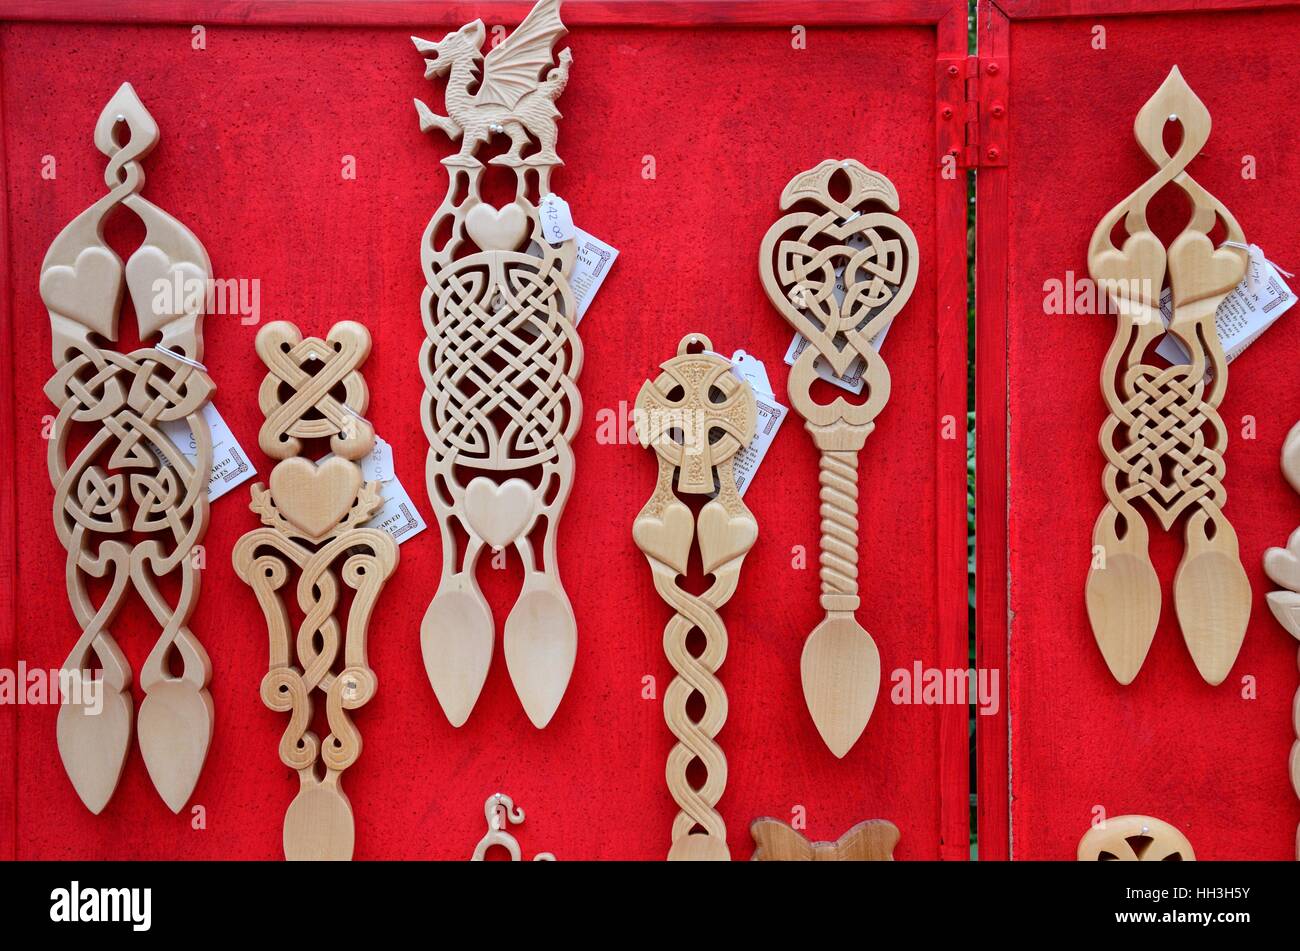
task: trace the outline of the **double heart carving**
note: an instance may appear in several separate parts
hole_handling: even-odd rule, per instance
[[[729,859],[725,825],[716,807],[726,784],[726,759],[714,738],[725,721],[726,695],[716,673],[727,651],[727,632],[718,611],[735,593],[742,561],[757,539],[757,522],[738,495],[733,468],[734,455],[753,440],[756,422],[756,403],[751,389],[732,372],[731,363],[712,353],[712,344],[703,334],[684,337],[675,357],[665,362],[656,380],[644,382],[636,401],[637,434],[643,445],[655,449],[658,469],[656,489],[633,523],[633,539],[648,560],[658,594],[675,611],[664,632],[665,653],[677,673],[664,696],[664,718],[678,741],[669,756],[666,773],[669,789],[680,810],[673,824],[669,860]],[[712,575],[712,584],[702,595],[691,594],[679,585],[693,545],[698,544],[704,573]],[[716,492],[716,497],[704,504],[696,518],[676,493],[704,495]],[[686,712],[689,698],[697,692],[703,696],[704,712],[697,721]],[[688,639],[698,629],[704,640],[704,648],[696,655],[687,648]],[[688,778],[688,769],[698,760],[705,776],[697,787]]]
[[[543,236],[538,207],[557,167],[555,102],[568,82],[571,55],[566,48],[554,62],[553,47],[565,33],[557,0],[540,0],[517,31],[483,55],[483,24],[469,24],[437,41],[413,40],[426,59],[428,79],[447,73],[447,116],[438,116],[423,101],[415,101],[421,131],[438,130],[461,142],[461,152],[444,160],[450,184],[422,237],[421,262],[427,286],[421,302],[426,338],[419,357],[425,388],[421,418],[430,447],[426,469],[427,490],[442,536],[443,561],[439,584],[421,625],[422,652],[430,683],[447,719],[458,728],[468,719],[486,681],[496,641],[493,613],[476,580],[477,560],[485,549],[516,552],[524,568],[524,581],[504,626],[504,653],[510,679],[529,720],[539,729],[549,724],[565,694],[576,656],[577,623],[558,571],[557,530],[573,482],[574,460],[570,445],[582,415],[576,380],[582,365],[582,347],[574,326],[575,302],[569,279],[576,251],[573,239],[553,244]],[[513,176],[515,199],[497,208],[482,199],[481,188],[487,174]],[[485,165],[473,153],[500,134],[510,138],[510,150]],[[540,147],[524,156],[531,132]]]
[[[59,408],[48,448],[56,531],[67,553],[67,593],[82,633],[63,666],[83,682],[96,680],[104,702],[98,710],[87,692],[62,694],[56,734],[63,765],[83,803],[98,814],[112,797],[124,766],[132,735],[131,669],[110,628],[132,588],[141,596],[158,626],[158,638],[139,674],[145,696],[137,722],[141,754],[156,790],[175,813],[189,800],[203,768],[213,729],[210,662],[187,622],[198,598],[200,569],[191,555],[207,527],[211,437],[201,412],[214,387],[202,368],[202,311],[211,267],[203,246],[184,225],[144,198],[142,161],[159,139],[159,128],[130,85],[124,83],[102,109],[93,140],[108,160],[103,179],[108,192],[70,222],[51,243],[41,268],[40,293],[49,313],[55,370],[44,391]],[[125,208],[144,224],[145,239],[124,264],[101,237],[106,219]],[[143,348],[125,354],[106,345],[117,342],[124,283],[130,291]],[[187,425],[194,454],[186,457],[169,439],[161,424],[178,421]],[[181,658],[181,675],[171,673],[172,656]],[[107,579],[102,598],[92,579]],[[159,281],[182,293],[159,293]],[[163,589],[179,591],[173,604]]]
[[[1106,665],[1119,683],[1129,684],[1139,672],[1154,637],[1163,603],[1160,582],[1150,559],[1143,504],[1167,532],[1185,512],[1185,551],[1174,581],[1175,605],[1185,641],[1199,673],[1210,685],[1223,682],[1235,661],[1249,620],[1251,596],[1234,529],[1224,513],[1227,431],[1217,411],[1226,389],[1228,367],[1215,326],[1217,305],[1244,277],[1247,264],[1242,228],[1226,207],[1190,176],[1187,167],[1208,142],[1211,126],[1210,113],[1175,67],[1138,113],[1133,133],[1156,170],[1097,223],[1088,248],[1089,273],[1115,304],[1116,328],[1101,374],[1103,396],[1110,412],[1099,437],[1106,463],[1102,479],[1106,500],[1093,529],[1093,554],[1084,590],[1091,626]],[[1189,199],[1193,210],[1182,230],[1166,248],[1147,222],[1148,206],[1166,186],[1177,188]],[[1174,308],[1168,329],[1189,354],[1187,362],[1165,368],[1145,363],[1148,350],[1165,328],[1159,312],[1160,292],[1167,283]],[[1182,138],[1174,155],[1165,148],[1165,128],[1173,120],[1181,126]],[[1225,239],[1216,249],[1209,235],[1221,229]]]

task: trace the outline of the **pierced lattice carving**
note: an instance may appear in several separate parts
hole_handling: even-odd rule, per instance
[[[788,394],[820,451],[821,542],[820,547],[821,604],[826,616],[807,638],[801,658],[802,685],[808,708],[823,740],[837,757],[844,757],[866,727],[879,691],[880,657],[874,641],[854,616],[858,606],[858,455],[888,399],[891,382],[887,365],[869,342],[901,311],[915,287],[919,257],[911,229],[892,212],[899,208],[898,195],[889,179],[853,160],[827,161],[794,177],[782,192],[781,208],[789,212],[767,231],[760,252],[760,272],[767,297],[786,320],[810,341],[790,371]],[[817,377],[813,362],[820,356],[840,376],[856,358],[864,361],[865,400],[855,405],[841,397],[823,405],[812,399],[811,388]],[[848,181],[848,196],[842,201],[832,196],[831,181],[839,175]],[[871,210],[877,204],[890,211]]]
[[[1089,829],[1081,839],[1077,849],[1077,860],[1082,861],[1195,861],[1195,855],[1191,844],[1179,830],[1169,823],[1153,817],[1140,815],[1125,815],[1109,818]]]
[[[1300,641],[1300,527],[1291,533],[1285,548],[1275,547],[1268,549],[1264,556],[1264,569],[1269,578],[1283,589],[1267,594],[1268,604],[1275,617],[1288,633]],[[1284,443],[1282,455],[1282,468],[1289,484],[1300,493],[1300,422],[1290,430]],[[1292,708],[1292,727],[1296,737],[1290,752],[1288,770],[1294,792],[1300,798],[1300,689],[1296,690]],[[1300,825],[1296,832],[1296,858],[1300,862]]]
[[[1162,596],[1159,580],[1148,556],[1148,531],[1138,502],[1150,509],[1166,532],[1187,512],[1184,555],[1174,580],[1174,599],[1182,633],[1199,673],[1210,685],[1223,682],[1237,657],[1249,618],[1251,596],[1233,528],[1223,513],[1226,430],[1217,412],[1227,384],[1227,363],[1214,326],[1217,306],[1244,277],[1248,255],[1241,248],[1211,244],[1210,234],[1221,222],[1227,242],[1244,243],[1243,232],[1230,212],[1187,173],[1186,167],[1207,142],[1211,126],[1210,113],[1175,68],[1136,116],[1134,135],[1158,171],[1100,220],[1089,245],[1089,271],[1114,305],[1117,330],[1102,368],[1102,392],[1110,411],[1099,438],[1107,461],[1103,479],[1107,501],[1093,529],[1094,557],[1085,589],[1092,630],[1110,671],[1121,684],[1131,683],[1143,664],[1159,620]],[[1167,249],[1147,224],[1148,204],[1170,183],[1189,199],[1191,217]],[[1190,363],[1166,367],[1146,363],[1148,350],[1165,331],[1158,304],[1166,282],[1172,291],[1173,314],[1169,329],[1190,353]],[[1164,145],[1165,123],[1176,119],[1182,130],[1182,142],[1172,156]],[[1117,231],[1127,235],[1116,247]]]
[[[198,598],[202,560],[194,555],[209,522],[208,484],[212,453],[210,433],[201,413],[215,387],[201,367],[203,295],[190,292],[195,283],[204,288],[212,270],[204,248],[185,226],[140,195],[145,179],[141,163],[160,139],[158,126],[128,83],[121,86],[104,108],[95,127],[94,144],[109,160],[103,177],[109,192],[70,222],[52,242],[42,265],[40,292],[50,314],[55,371],[44,392],[59,408],[48,451],[56,531],[67,552],[68,595],[82,634],[64,664],[65,677],[80,679],[87,688],[65,693],[58,717],[58,744],[64,767],[85,806],[99,814],[114,793],[130,745],[133,708],[130,665],[110,629],[131,587],[138,592],[162,630],[139,675],[145,697],[139,712],[139,746],[154,786],[172,811],[178,813],[192,793],[206,757],[213,726],[209,659],[187,623]],[[105,222],[120,207],[134,213],[146,227],[145,240],[124,263],[104,240]],[[101,345],[116,342],[124,287],[130,296],[144,347],[125,354]],[[178,421],[188,426],[197,457],[192,464],[163,432],[162,424]],[[179,590],[174,605],[157,582],[172,577]],[[107,579],[107,590],[97,604],[93,579]],[[170,673],[173,651],[181,657],[181,676]],[[82,445],[70,461],[69,446]]]
[[[676,612],[664,631],[664,651],[677,674],[662,697],[665,720],[678,741],[669,755],[666,771],[668,787],[680,810],[673,823],[670,860],[729,860],[724,820],[715,808],[726,786],[726,757],[715,739],[726,720],[727,698],[717,672],[727,652],[727,632],[718,611],[735,593],[743,558],[757,539],[757,522],[736,491],[733,456],[754,438],[757,411],[753,393],[732,371],[730,362],[710,352],[690,353],[692,344],[711,352],[711,342],[701,334],[683,338],[676,357],[665,362],[657,380],[644,382],[635,404],[636,431],[642,444],[655,449],[659,473],[654,493],[638,515],[633,526],[634,541],[647,557],[659,595]],[[678,586],[676,578],[686,574],[692,544],[698,544],[703,571],[714,579],[706,592],[696,596]],[[703,505],[697,518],[677,494],[717,494]],[[688,700],[697,692],[703,699],[703,711],[697,721],[687,711]],[[705,775],[697,788],[688,779],[687,770],[698,759]],[[703,635],[703,647],[697,656],[688,649],[688,637],[697,630]]]
[[[348,320],[336,324],[325,339],[303,338],[295,326],[281,320],[262,327],[255,346],[268,371],[258,394],[265,420],[258,437],[263,451],[279,461],[269,476],[269,489],[260,482],[253,487],[251,507],[264,524],[241,537],[232,554],[236,572],[255,592],[268,624],[271,663],[260,688],[263,701],[270,709],[291,714],[279,748],[281,761],[299,774],[300,790],[284,817],[283,848],[288,859],[350,860],[356,836],[351,805],[341,786],[341,775],[359,758],[363,742],[349,712],[363,707],[376,693],[377,680],[366,659],[367,630],[375,604],[399,557],[396,542],[383,530],[362,527],[383,504],[379,482],[365,482],[358,461],[374,447],[374,430],[364,418],[369,393],[358,368],[370,352],[371,338],[364,326]],[[303,616],[295,637],[281,591],[297,568],[296,603]],[[315,692],[323,696],[329,733],[323,742],[311,730]],[[303,440],[327,440],[333,455],[316,463],[300,455]],[[342,592],[340,580],[354,591],[345,626],[337,616]],[[341,403],[332,393],[339,387],[345,396]]]
[[[455,727],[465,723],[485,683],[495,641],[492,614],[474,576],[482,549],[516,548],[525,569],[522,590],[504,625],[504,651],[509,674],[528,717],[539,729],[549,723],[567,687],[576,654],[576,620],[559,577],[555,551],[557,524],[572,486],[574,463],[570,442],[580,421],[581,404],[575,382],[583,353],[573,322],[576,307],[568,278],[574,258],[573,240],[554,246],[544,238],[538,206],[560,161],[555,151],[557,99],[567,83],[571,56],[566,48],[553,69],[552,47],[565,34],[557,0],[540,0],[512,35],[483,56],[484,26],[478,19],[438,41],[413,40],[427,62],[426,77],[448,75],[445,118],[416,101],[422,131],[437,129],[462,142],[460,152],[444,160],[450,179],[448,192],[424,233],[420,254],[427,285],[421,302],[427,337],[419,357],[426,386],[421,415],[430,447],[426,470],[428,489],[443,540],[443,568],[439,586],[422,622],[421,637],[426,670],[444,712]],[[516,200],[497,209],[479,197],[486,166],[473,153],[495,135],[508,135],[512,147],[490,161],[515,175]],[[461,553],[455,529],[459,524],[469,538]],[[540,145],[525,156],[532,136]]]

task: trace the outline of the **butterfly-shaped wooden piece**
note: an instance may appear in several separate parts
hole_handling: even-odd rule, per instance
[[[811,842],[785,822],[772,818],[764,817],[752,821],[750,831],[756,845],[751,861],[893,861],[893,851],[900,838],[899,830],[889,821],[880,819],[866,820],[855,825],[834,842],[823,841]]]

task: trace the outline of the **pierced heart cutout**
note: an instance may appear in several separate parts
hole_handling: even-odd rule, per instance
[[[679,574],[685,574],[694,527],[693,517],[689,507],[675,499],[665,507],[661,516],[645,514],[638,517],[634,523],[633,531],[634,541],[643,552],[674,569]]]
[[[176,319],[203,312],[206,302],[208,273],[192,262],[182,261],[173,264],[165,252],[153,245],[146,245],[139,248],[128,260],[125,270],[127,284],[133,303],[141,339],[146,339]]]
[[[889,323],[910,297],[917,276],[917,252],[915,240],[906,224],[891,214],[870,213],[810,230],[807,213],[794,213],[781,218],[768,232],[761,251],[760,266],[767,295],[790,325],[807,338],[837,374],[843,375],[855,357],[869,348],[871,338]],[[813,246],[816,239],[831,239],[833,245]],[[836,284],[843,286],[842,298]]]
[[[113,252],[103,246],[92,246],[81,251],[73,266],[60,265],[47,268],[41,277],[39,293],[50,311],[73,319],[108,339],[115,339],[117,317],[122,278],[122,264]]]
[[[478,477],[471,481],[465,492],[464,509],[470,529],[494,549],[501,549],[514,542],[526,532],[533,520],[536,502],[536,492],[528,482],[520,479],[511,479],[499,484],[486,477]]]
[[[295,457],[279,462],[270,475],[269,485],[272,498],[280,514],[314,540],[324,537],[346,516],[362,485],[362,475],[359,465],[338,457],[330,458],[318,466],[305,458]]]
[[[748,552],[757,539],[757,522],[751,517],[730,517],[724,506],[715,500],[709,502],[701,509],[698,519],[698,535],[704,573],[711,573],[719,567]]]
[[[485,202],[471,208],[465,219],[465,227],[470,238],[483,250],[516,250],[527,234],[529,219],[519,204],[508,204],[498,210]]]

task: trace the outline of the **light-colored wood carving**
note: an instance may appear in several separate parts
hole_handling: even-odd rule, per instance
[[[576,654],[576,620],[557,571],[556,528],[572,486],[574,465],[570,443],[580,420],[581,406],[576,383],[583,352],[573,324],[575,306],[569,278],[575,251],[572,239],[553,246],[543,236],[539,204],[560,161],[555,151],[557,99],[567,83],[571,54],[565,49],[553,69],[552,47],[565,33],[557,0],[541,0],[508,38],[483,55],[484,25],[479,19],[435,42],[412,38],[427,64],[426,77],[447,76],[445,117],[416,100],[421,130],[437,129],[460,141],[460,152],[444,160],[451,181],[446,196],[424,232],[420,255],[427,284],[421,303],[427,337],[419,356],[425,385],[421,419],[430,445],[426,472],[428,491],[442,535],[444,570],[421,627],[421,642],[427,673],[444,712],[455,727],[466,722],[486,681],[495,635],[492,614],[474,576],[482,550],[515,547],[525,568],[522,590],[506,621],[503,640],[507,669],[525,711],[538,729],[550,722],[567,687]],[[515,200],[497,209],[479,197],[486,168],[474,152],[498,135],[508,136],[511,149],[489,161],[514,175]],[[463,552],[459,551],[456,524],[468,535]]]
[[[367,631],[378,596],[399,561],[396,541],[379,529],[362,527],[383,504],[379,482],[364,482],[359,462],[374,446],[374,430],[364,418],[369,393],[358,369],[370,352],[371,338],[364,325],[350,321],[337,322],[325,338],[303,337],[294,325],[280,320],[260,329],[255,348],[268,369],[258,396],[265,419],[258,440],[264,453],[278,460],[267,485],[253,485],[251,506],[264,525],[245,534],[233,548],[234,570],[255,592],[267,621],[270,649],[269,670],[261,684],[261,698],[270,709],[291,714],[279,747],[281,761],[299,774],[300,789],[285,815],[283,851],[289,860],[350,860],[356,834],[351,805],[341,786],[342,773],[359,759],[363,743],[350,715],[374,697],[378,681],[366,658]],[[297,568],[296,599],[302,618],[295,637],[282,591]],[[322,742],[312,730],[315,690],[323,696],[329,733]],[[317,463],[300,455],[306,440],[326,441],[333,454]],[[354,590],[345,624],[337,616],[342,593],[341,582]]]
[[[1228,676],[1245,635],[1252,593],[1239,557],[1236,533],[1223,513],[1226,431],[1217,411],[1227,386],[1227,363],[1215,330],[1216,307],[1244,277],[1248,254],[1239,248],[1213,244],[1209,236],[1221,224],[1226,241],[1244,243],[1242,230],[1227,208],[1192,179],[1185,169],[1206,143],[1212,126],[1209,113],[1175,67],[1134,120],[1134,137],[1158,171],[1100,220],[1089,244],[1089,269],[1116,311],[1116,332],[1101,369],[1102,392],[1110,411],[1099,438],[1107,462],[1103,479],[1107,501],[1093,529],[1094,556],[1086,584],[1086,602],[1093,632],[1110,671],[1121,684],[1130,684],[1141,668],[1153,638],[1161,611],[1161,585],[1148,555],[1148,530],[1138,503],[1146,504],[1166,532],[1187,512],[1184,555],[1174,578],[1174,602],[1185,642],[1202,679],[1216,686]],[[1171,182],[1189,200],[1190,214],[1185,227],[1167,248],[1147,224],[1147,205]],[[1169,328],[1191,355],[1190,363],[1166,367],[1147,363],[1147,351],[1165,333],[1158,306],[1166,282],[1172,290],[1173,314]],[[1172,156],[1165,147],[1165,125],[1175,119],[1181,128],[1181,142]],[[1117,232],[1126,235],[1117,248]]]
[[[488,830],[476,846],[470,860],[475,861],[485,861],[488,850],[493,847],[505,848],[509,854],[511,861],[522,861],[522,851],[517,839],[508,832],[508,826],[522,824],[525,818],[523,809],[516,806],[510,796],[500,793],[496,793],[485,801],[485,814]],[[540,852],[534,856],[533,861],[555,861],[556,857],[551,852]]]
[[[725,755],[715,739],[726,720],[727,698],[717,672],[727,652],[727,632],[718,611],[735,592],[743,559],[757,538],[757,522],[736,491],[733,457],[754,438],[757,410],[752,390],[732,372],[731,363],[713,352],[709,338],[696,334],[682,339],[675,357],[662,364],[662,374],[642,386],[635,404],[635,429],[643,446],[654,448],[659,466],[655,491],[633,523],[633,538],[648,560],[659,596],[676,612],[664,630],[664,652],[677,673],[662,697],[665,720],[678,741],[668,756],[666,781],[679,810],[673,824],[668,860],[729,860],[725,823],[715,807],[725,789],[727,770]],[[696,596],[678,585],[677,578],[686,574],[691,548],[698,543],[703,572],[713,578],[707,590]],[[678,495],[702,496],[717,493],[696,514]],[[698,692],[704,704],[698,721],[688,714],[688,701]],[[698,788],[688,780],[688,768],[698,759],[704,775]],[[704,643],[698,655],[688,649],[688,639],[698,630]]]
[[[1079,842],[1076,858],[1081,861],[1195,861],[1195,855],[1191,844],[1178,829],[1163,820],[1144,815],[1126,815],[1109,818],[1088,830]]]
[[[751,861],[893,861],[893,850],[901,837],[897,827],[887,820],[867,820],[856,824],[834,842],[811,842],[788,824],[774,818],[762,817],[751,823],[750,831],[756,846]]]
[[[854,616],[858,606],[858,455],[888,399],[891,385],[888,367],[869,342],[900,312],[914,289],[918,271],[918,250],[911,229],[893,213],[899,206],[898,195],[889,179],[853,160],[827,160],[793,178],[781,194],[781,208],[788,212],[765,234],[760,251],[760,274],[768,298],[789,324],[811,341],[789,372],[788,395],[820,450],[821,539],[820,544],[821,605],[826,616],[807,638],[800,663],[805,700],[818,731],[835,756],[844,757],[866,727],[880,687],[880,658],[875,642]],[[856,358],[864,359],[865,400],[856,404],[840,396],[823,405],[811,395],[818,355],[840,376]],[[848,183],[847,196],[841,201],[832,195],[831,183],[838,177]]]
[[[198,598],[201,562],[192,556],[208,525],[211,438],[201,413],[215,387],[201,367],[203,295],[188,292],[194,285],[206,290],[212,267],[203,246],[185,226],[139,194],[146,180],[141,163],[160,139],[157,124],[128,83],[121,86],[103,109],[94,131],[94,144],[109,160],[103,177],[109,192],[71,221],[52,242],[41,267],[40,292],[50,314],[54,373],[44,392],[59,408],[48,450],[55,528],[67,554],[66,574],[69,598],[82,634],[64,664],[64,678],[79,678],[88,689],[64,694],[56,730],[64,767],[85,806],[98,814],[110,800],[123,768],[132,735],[131,667],[110,630],[130,588],[135,587],[161,631],[139,674],[145,697],[139,712],[139,746],[153,784],[170,809],[178,813],[193,792],[207,754],[213,727],[209,659],[187,623]],[[124,207],[145,225],[145,239],[124,264],[103,237],[106,220]],[[106,347],[117,340],[124,289],[130,297],[143,347],[128,354]],[[192,465],[164,433],[161,424],[182,419],[189,428],[198,457]],[[179,590],[174,605],[158,584],[164,577]],[[106,579],[106,594],[97,600],[93,579]],[[181,676],[171,674],[173,655],[179,655]]]
[[[1287,632],[1300,641],[1300,526],[1290,536],[1285,548],[1275,547],[1268,549],[1264,556],[1264,568],[1268,577],[1283,589],[1268,593],[1267,601],[1274,616]],[[1296,491],[1300,493],[1300,423],[1296,423],[1284,442],[1282,454],[1282,468],[1287,480]],[[1295,794],[1300,798],[1300,689],[1296,690],[1292,708],[1292,728],[1296,738],[1291,748],[1288,765],[1288,771]],[[1296,831],[1296,858],[1300,862],[1300,825]]]

